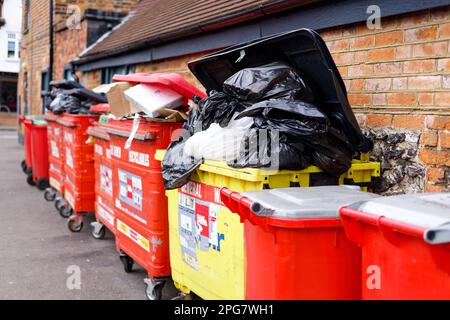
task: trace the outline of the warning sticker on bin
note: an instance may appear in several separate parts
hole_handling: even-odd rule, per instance
[[[120,200],[140,211],[142,211],[142,178],[139,176],[128,172],[124,170],[118,169],[119,181],[119,196]]]
[[[73,169],[73,159],[72,154],[69,148],[66,148],[66,162],[67,166]]]
[[[145,250],[150,253],[150,243],[147,239],[130,227],[121,221],[121,220],[117,219],[117,230],[118,230],[140,246]]]
[[[51,155],[54,157],[59,159],[60,157],[59,149],[55,141],[51,141]]]
[[[100,167],[100,183],[101,189],[105,191],[107,194],[112,195],[112,170],[108,167],[101,164]]]
[[[188,184],[179,189],[179,225],[180,241],[183,259],[186,263],[195,269],[198,269],[198,264],[196,250],[207,251],[210,249],[220,252],[220,243],[225,239],[224,234],[218,233],[218,213],[222,206],[220,200],[220,189],[215,187],[197,183],[189,182]]]

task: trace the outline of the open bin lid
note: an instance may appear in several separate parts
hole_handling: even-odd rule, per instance
[[[388,218],[408,225],[415,226],[426,229],[424,236],[425,240],[430,243],[450,242],[450,193],[441,193],[409,194],[394,196],[383,197],[348,206],[353,209],[380,217]]]
[[[114,75],[113,80],[117,82],[128,82],[134,84],[148,84],[164,86],[176,92],[181,95],[185,98],[191,100],[197,97],[202,99],[206,97],[206,94],[191,84],[180,75],[175,73],[154,73],[150,74],[142,73],[135,73],[137,74],[119,75]]]
[[[375,198],[380,196],[374,194],[361,191],[359,186],[321,186],[319,187],[293,188],[287,188],[271,189],[256,191],[249,191],[241,193],[242,196],[248,198],[252,204],[250,208],[253,213],[258,216],[268,216],[276,218],[303,219],[320,218],[339,218],[339,207],[347,205],[355,202],[367,200]]]
[[[334,127],[343,130],[356,151],[368,152],[371,148],[371,142],[362,134],[348,100],[345,85],[326,45],[318,33],[310,29],[297,30],[244,43],[210,54],[189,63],[190,70],[204,86],[209,91],[213,90],[222,91],[223,82],[231,76],[242,69],[264,65],[276,61],[284,61],[294,68],[300,75],[304,76],[315,93],[316,99],[319,99],[318,106],[329,118]]]

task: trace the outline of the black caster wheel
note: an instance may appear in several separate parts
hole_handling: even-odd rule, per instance
[[[127,273],[131,273],[133,268],[134,260],[130,257],[127,255],[121,255],[120,258],[121,262],[122,262],[124,267],[124,271]]]
[[[32,169],[30,168],[26,168],[25,171],[26,174],[28,175],[32,175]]]
[[[64,203],[64,199],[61,197],[56,197],[55,202],[54,204],[57,211],[59,212],[61,207]]]
[[[73,214],[73,210],[70,206],[70,205],[66,203],[60,206],[59,214],[64,218],[68,218]]]
[[[47,189],[49,187],[49,183],[48,179],[42,178],[44,179],[39,179],[36,184],[38,189],[42,191]]]
[[[32,175],[30,175],[32,174],[28,175],[26,180],[29,185],[32,186],[36,186],[36,184],[33,179]]]
[[[56,193],[53,189],[49,188],[47,188],[44,193],[44,199],[49,202],[50,202],[54,201],[56,197]]]
[[[146,287],[145,292],[148,299],[149,300],[153,301],[162,299],[162,291],[164,286],[164,282],[160,283],[152,284],[146,281]]]
[[[26,163],[26,162],[24,159],[21,163],[21,167],[23,172],[25,173],[27,168]]]
[[[81,231],[83,227],[83,222],[78,222],[74,219],[70,219],[70,217],[67,222],[67,226],[70,231],[76,233]]]
[[[106,228],[103,224],[97,232],[96,229],[98,229],[94,226],[91,226],[91,233],[92,237],[98,240],[106,238],[105,237],[106,232]]]

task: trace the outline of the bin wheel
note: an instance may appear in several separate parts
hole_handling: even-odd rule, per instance
[[[49,188],[47,188],[44,193],[44,199],[49,202],[50,202],[54,201],[56,197],[56,193],[53,189]]]
[[[64,203],[64,199],[61,197],[57,197],[55,200],[55,204],[54,204],[57,211],[59,212],[61,207]]]
[[[24,173],[25,173],[27,168],[26,163],[25,159],[24,161],[23,159],[21,162],[21,167]]]
[[[67,222],[68,229],[72,232],[80,232],[82,230],[83,226],[83,222],[79,222],[74,219],[70,219],[70,217]]]
[[[70,206],[70,205],[66,203],[61,205],[59,211],[60,215],[64,218],[69,218],[72,214],[73,216],[73,210]]]
[[[37,188],[42,191],[43,190],[47,189],[49,187],[49,183],[48,179],[42,178],[37,181]]]
[[[105,238],[106,230],[105,226],[104,225],[98,230],[100,231],[96,232],[96,228],[93,226],[91,226],[91,234],[93,237],[94,238],[100,240]]]
[[[122,262],[124,267],[124,271],[127,273],[131,273],[133,268],[134,260],[130,257],[127,255],[121,255],[120,258],[121,262]]]
[[[28,175],[32,175],[32,169],[30,168],[26,168],[25,173]]]
[[[164,286],[164,282],[156,284],[153,285],[148,283],[146,284],[146,288],[145,290],[147,298],[152,301],[159,300],[163,299],[162,298],[162,291]]]
[[[31,186],[35,186],[36,184],[33,179],[32,175],[30,175],[32,174],[28,175],[26,180],[29,185]]]

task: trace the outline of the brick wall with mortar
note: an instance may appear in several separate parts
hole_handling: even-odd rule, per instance
[[[374,191],[383,194],[391,194],[409,192],[449,190],[450,140],[450,7],[428,10],[411,14],[381,19],[381,30],[369,30],[365,23],[351,25],[320,31],[327,44],[347,87],[349,100],[364,132],[374,140],[375,144],[371,159],[382,162],[382,179]],[[187,62],[203,54],[195,54],[136,66],[136,72],[179,72],[195,85],[202,87],[187,69]],[[100,72],[96,71],[85,74],[83,78],[86,85],[94,87],[100,83]]]
[[[26,72],[28,76],[28,113],[41,113],[42,109],[41,88],[41,74],[43,70],[49,67],[49,61],[50,45],[49,36],[50,28],[49,1],[43,0],[34,0],[30,2],[30,27],[28,31],[24,32],[21,45],[21,70],[19,75],[18,92],[21,101],[22,113],[25,105],[25,86],[24,76]],[[58,28],[55,28],[54,65],[54,79],[60,79],[63,77],[63,71],[64,65],[71,62],[80,52],[86,48],[87,40],[87,29],[86,20],[81,20],[81,29],[64,29],[58,32]],[[82,16],[85,9],[95,9],[112,12],[126,13],[133,9],[139,0],[116,0],[112,1],[100,0],[54,0],[54,26],[59,25],[64,22],[68,15],[67,10],[69,5],[78,5]],[[26,11],[24,6],[23,14],[25,15]]]

